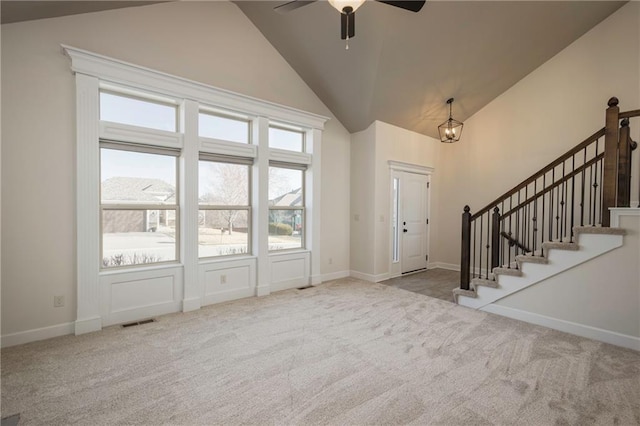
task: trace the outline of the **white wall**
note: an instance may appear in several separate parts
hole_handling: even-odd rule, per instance
[[[62,43],[265,100],[324,115],[332,114],[234,4],[223,2],[174,2],[163,4],[27,22],[2,25],[2,137],[4,141],[2,161],[2,253],[2,335],[74,321],[76,312],[75,239],[75,89],[68,59],[61,54]],[[350,135],[335,118],[327,123],[322,146],[322,188],[324,201],[321,212],[322,275],[349,270],[349,185],[345,184],[349,174]],[[66,307],[53,309],[53,295],[65,295]],[[337,253],[329,266],[326,253]]]
[[[440,234],[437,242],[439,262],[460,264],[460,216],[466,203],[473,213],[604,126],[605,111],[609,97],[618,96],[622,111],[640,108],[640,35],[640,2],[630,2],[508,90],[466,121],[460,142],[442,147],[438,176],[441,183],[439,200]],[[635,162],[633,194],[638,194],[638,161]],[[632,122],[637,140],[640,120],[636,119]]]
[[[640,338],[640,215],[636,216],[621,216],[620,227],[627,231],[623,246],[599,257],[498,301],[498,305],[544,316],[562,321],[567,321],[635,337]]]

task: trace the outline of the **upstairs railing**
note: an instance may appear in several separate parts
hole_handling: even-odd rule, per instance
[[[618,98],[610,98],[606,114],[606,126],[474,214],[467,205],[462,216],[462,242],[460,288],[468,290],[472,278],[493,279],[491,272],[495,267],[518,268],[516,256],[523,255],[544,256],[543,243],[549,241],[574,242],[573,226],[609,226],[609,207],[630,207],[631,187],[631,152],[638,146],[631,138],[628,118],[640,116],[640,110],[619,113]]]

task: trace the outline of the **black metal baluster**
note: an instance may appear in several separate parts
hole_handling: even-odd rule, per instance
[[[538,179],[534,180],[534,198],[535,196],[533,206],[534,214],[532,218],[533,236],[533,253],[535,256],[537,240],[536,242],[537,236],[537,213],[538,215],[537,206],[537,180]]]
[[[588,192],[589,190],[589,225],[593,225],[593,220],[592,211],[595,215],[595,210],[593,206],[593,169],[596,163],[592,163],[589,167],[589,187]]]
[[[509,237],[512,237],[512,213],[509,217],[509,229],[508,233]],[[511,245],[508,245],[508,268],[511,268]],[[512,208],[513,200],[513,196],[512,194],[509,198],[510,208],[509,210],[511,211],[513,207]]]
[[[520,210],[519,208],[516,212],[516,219],[515,240],[519,240],[517,239],[520,238]],[[518,256],[520,249],[519,245],[514,245],[514,258]],[[520,191],[518,191],[518,199],[517,204],[519,207],[520,203]],[[518,265],[516,261],[516,269],[518,269]]]
[[[599,184],[600,202],[599,208],[598,210],[600,213],[600,219],[598,223],[602,224],[602,219],[603,211],[602,213],[603,197],[603,189],[602,191],[603,186]],[[600,162],[600,177],[602,181],[604,175],[603,171],[604,161],[604,157]],[[605,213],[603,214],[607,214],[609,213]]]
[[[505,242],[503,238],[500,238],[500,267],[504,267],[505,251]],[[500,236],[505,230],[505,224],[503,220],[501,218],[500,223]],[[503,213],[505,212],[504,207],[505,200],[504,199],[501,203],[501,210]]]
[[[473,265],[472,274],[471,272],[472,277],[475,277],[476,271],[476,243],[476,222],[474,219],[473,224],[473,255],[472,259]]]
[[[575,197],[575,153],[572,157],[572,175],[571,182],[572,186],[571,197],[571,208],[570,231],[570,242],[573,242],[574,232],[573,233],[574,223],[574,219]]]
[[[596,213],[597,195],[596,191],[598,186],[597,181],[597,161],[592,168],[592,187],[593,187],[591,203],[593,204],[592,209],[593,207],[593,220],[591,223],[592,226],[595,226],[597,220],[596,217]],[[597,158],[598,154],[598,150],[599,142],[600,141],[596,140],[595,151],[595,157]]]
[[[530,218],[529,214],[528,203],[523,206],[524,219],[523,220],[523,235],[521,240],[525,247],[530,247],[528,239],[529,237],[529,222]],[[527,203],[528,197],[528,184],[525,188],[525,196],[524,194],[525,203]]]
[[[558,185],[555,189],[556,193],[556,199],[558,204],[556,206],[556,217],[555,215],[556,223],[556,240],[560,239],[559,238],[560,232],[560,220],[559,222],[560,216],[561,206],[560,201],[561,203],[560,196],[560,186],[562,185]]]
[[[553,241],[553,208],[554,198],[553,194],[554,190],[553,188],[549,192],[550,196],[549,209],[549,241]],[[552,171],[552,186],[555,182],[555,167]]]
[[[583,168],[581,175],[582,184],[581,187],[581,204],[580,202],[581,211],[580,226],[584,226],[584,210],[585,194],[584,189],[585,191],[585,178],[586,168]],[[584,151],[584,156],[583,165],[587,164],[586,163],[587,148],[585,146]]]
[[[479,256],[479,277],[482,278],[482,271],[481,271],[483,263],[482,261],[483,243],[483,219],[481,215],[478,219],[479,219],[480,223],[480,235]]]
[[[486,258],[488,259],[486,260],[487,266],[486,273],[486,277],[487,281],[489,279],[490,265],[491,254],[490,250],[491,246],[490,244],[491,240],[491,215],[490,211],[488,212],[487,213],[487,242],[486,246],[487,254]]]
[[[560,185],[560,189],[562,197],[560,204],[560,242],[562,242],[564,237],[564,233],[566,232],[566,228],[565,201],[566,192],[565,171],[565,161],[562,164],[562,184]]]
[[[593,219],[592,226],[595,226],[597,221],[596,216],[597,199],[598,199],[597,195],[597,191],[598,183],[597,184],[598,172],[597,163],[593,163],[595,167],[593,172],[591,173],[594,173],[592,188],[593,187],[592,195],[593,213]]]
[[[541,252],[541,256],[544,256],[544,250],[543,245],[542,245],[544,241],[545,213],[545,196],[546,196],[544,192],[546,188],[546,174],[547,173],[543,174],[543,179],[542,186],[543,184],[542,192],[543,192],[542,196],[541,227],[541,238],[540,242]]]

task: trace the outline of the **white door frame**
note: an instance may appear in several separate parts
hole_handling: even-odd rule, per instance
[[[398,260],[394,262],[393,253],[393,240],[394,236],[393,229],[393,213],[394,203],[393,182],[394,178],[398,178],[400,176],[399,172],[405,172],[429,176],[428,182],[432,182],[430,177],[434,172],[434,168],[430,167],[390,160],[388,162],[390,171],[389,176],[389,236],[388,258],[389,262],[389,272],[390,278],[396,277],[402,275],[401,269],[402,249],[400,244]],[[430,192],[429,191],[427,202],[427,218],[430,218],[431,202]],[[430,254],[430,241],[431,233],[428,227],[427,232],[427,253]]]

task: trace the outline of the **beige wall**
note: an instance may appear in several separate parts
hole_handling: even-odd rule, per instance
[[[373,124],[365,130],[352,135],[351,148],[351,218],[351,239],[350,243],[351,257],[351,270],[357,272],[370,275],[374,275],[375,247],[374,216],[375,188],[373,183],[375,179],[375,125]]]
[[[460,252],[460,216],[466,203],[476,211],[604,126],[604,118],[607,101],[611,96],[618,96],[622,110],[640,109],[640,94],[638,90],[640,77],[640,2],[630,2],[546,63],[541,66],[466,121],[461,141],[455,144],[443,145],[438,176],[442,184],[438,203],[441,232],[438,239],[438,261],[459,264]],[[638,193],[638,170],[636,161],[633,195]],[[633,122],[637,138],[640,119]]]
[[[437,164],[439,160],[440,142],[430,137],[400,128],[377,120],[375,126],[376,167],[375,174],[375,248],[375,275],[377,276],[389,273],[390,244],[390,212],[391,208],[390,191],[390,167],[388,161],[396,161],[419,166],[434,168],[431,184],[431,224],[430,229],[431,247],[435,251],[435,242],[438,237],[437,231],[438,223],[437,206],[433,205],[433,201],[437,198],[439,181]]]
[[[624,245],[619,248],[505,298],[497,302],[500,305],[553,318],[598,328],[640,338],[640,216],[622,216],[619,225],[626,230],[627,234],[624,238]]]
[[[415,165],[435,168],[438,161],[439,142],[432,138],[376,120],[367,130],[352,135],[351,156],[351,222],[351,270],[368,275],[367,279],[374,280],[389,274],[390,242],[390,173],[389,160],[397,161]],[[439,181],[435,173],[432,179],[432,187],[436,187]],[[437,221],[437,209],[433,208],[431,218]],[[437,232],[433,232],[432,241],[437,237]]]
[[[2,25],[2,137],[3,141],[2,172],[2,253],[2,335],[10,333],[74,321],[76,309],[75,258],[75,90],[69,60],[60,53],[62,43],[258,98],[325,115],[332,114],[234,4],[223,2],[177,2],[21,23]],[[322,251],[336,253],[330,266],[324,253],[321,273],[349,270],[349,184],[349,134],[335,118],[327,123],[322,145],[322,184],[324,201],[321,213]],[[53,309],[53,295],[65,295],[66,307]]]

